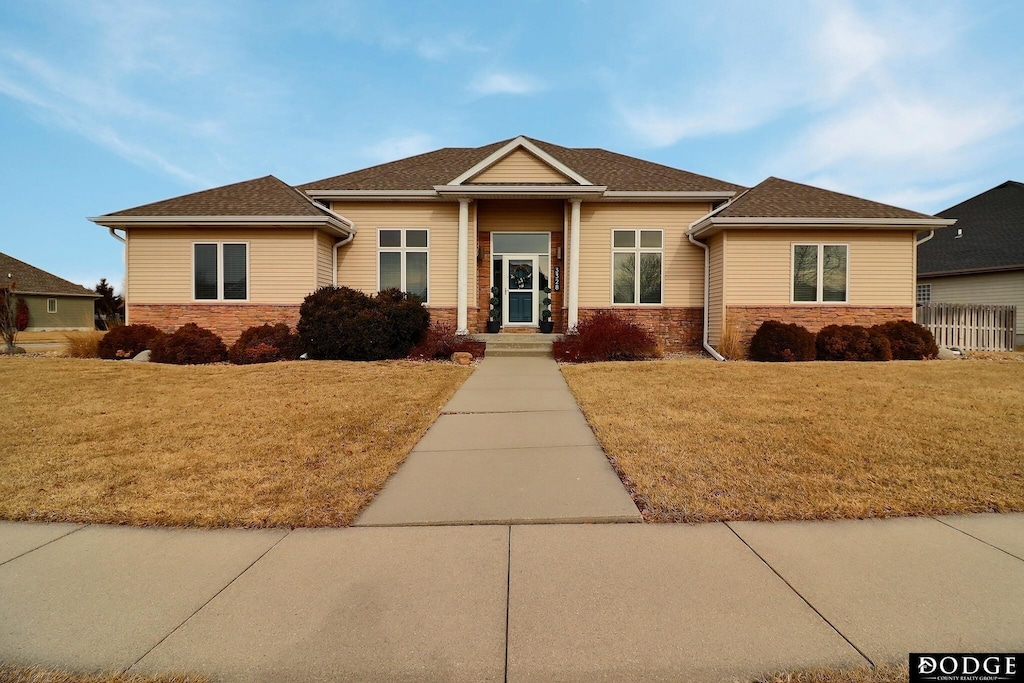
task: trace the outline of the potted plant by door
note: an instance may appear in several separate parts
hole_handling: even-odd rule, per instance
[[[499,297],[500,291],[499,287],[492,287],[491,292],[489,316],[486,329],[488,333],[499,333],[501,325],[501,301]]]
[[[539,324],[540,332],[545,334],[549,334],[553,332],[553,325],[552,314],[550,310],[550,306],[552,302],[550,295],[552,290],[548,287],[543,289],[545,297],[542,301],[544,307],[541,313],[541,320]]]

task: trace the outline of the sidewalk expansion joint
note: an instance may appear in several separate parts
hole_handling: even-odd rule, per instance
[[[1024,561],[1024,558],[980,538],[972,534],[933,516],[928,516],[932,519],[958,532],[1004,553],[1018,560]]]
[[[505,654],[504,681],[507,683],[508,679],[509,647],[510,604],[511,563],[512,552],[511,545],[512,527],[508,526],[508,547],[507,570],[506,595],[506,613],[505,636]]]
[[[123,673],[128,673],[136,666],[147,656],[155,650],[172,635],[179,630],[189,621],[200,612],[223,592],[234,583],[290,534],[292,530],[289,530],[249,564],[240,572],[180,623],[164,636],[133,663],[124,670]]]
[[[804,596],[778,571],[759,553],[727,522],[722,522],[733,534],[781,580],[812,610],[837,634],[852,648],[865,659],[872,668],[876,668],[876,664],[855,644],[845,635]]]
[[[1,566],[13,561],[38,550],[66,537],[90,526],[90,524],[83,524],[83,525],[69,531],[36,547],[30,549],[11,558],[0,563]]]

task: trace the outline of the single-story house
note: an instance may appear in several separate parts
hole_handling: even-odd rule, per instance
[[[11,281],[15,283],[15,297],[25,300],[29,313],[28,331],[70,331],[95,329],[94,314],[95,302],[100,296],[94,291],[64,279],[0,252],[0,289],[6,289]]]
[[[231,340],[250,325],[282,321],[295,324],[302,299],[319,286],[337,284],[372,293],[392,286],[420,297],[435,320],[448,321],[461,331],[484,332],[495,286],[503,331],[536,331],[543,314],[544,289],[550,287],[555,331],[565,331],[596,311],[612,310],[647,325],[670,350],[695,350],[718,343],[727,324],[747,339],[764,319],[795,321],[814,329],[836,322],[867,324],[914,317],[916,234],[951,223],[947,220],[773,177],[751,188],[596,148],[569,148],[522,136],[476,148],[447,148],[293,187],[272,175],[91,218],[125,243],[127,320],[169,328],[194,320]]]
[[[940,217],[956,219],[955,226],[937,230],[933,239],[921,244],[918,251],[919,260],[917,298],[918,304],[929,303],[1010,305],[1016,306],[1016,345],[1024,345],[1024,182],[1008,181],[938,213]]]

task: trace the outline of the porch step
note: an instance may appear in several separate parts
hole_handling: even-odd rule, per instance
[[[552,346],[553,341],[560,338],[560,335],[552,334],[487,334],[471,335],[475,340],[487,342],[485,355],[489,357],[553,357]]]

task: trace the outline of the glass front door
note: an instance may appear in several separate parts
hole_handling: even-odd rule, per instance
[[[538,292],[537,255],[503,255],[504,282],[503,287],[503,324],[515,326],[537,326],[537,298]]]

